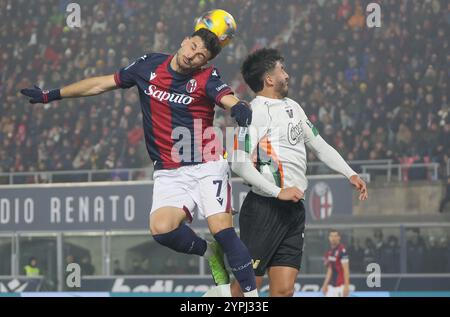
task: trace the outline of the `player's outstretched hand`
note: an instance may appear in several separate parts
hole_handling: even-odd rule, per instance
[[[368,197],[368,192],[366,184],[359,176],[360,175],[352,175],[349,180],[352,185],[356,187],[356,189],[360,192],[359,196],[359,200],[366,200]]]
[[[60,91],[59,89],[55,89],[50,91],[46,90],[42,90],[42,89],[35,85],[34,86],[33,88],[26,88],[21,90],[20,92],[24,95],[31,98],[29,101],[31,104],[42,103],[47,103],[52,101],[61,99]]]
[[[246,127],[250,125],[252,121],[252,111],[249,105],[244,101],[240,101],[231,108],[231,117],[233,117],[236,121],[240,127]]]
[[[288,187],[290,188],[285,188],[281,190],[277,197],[278,199],[286,201],[290,201],[297,202],[302,198],[303,198],[304,194],[301,190],[296,187]]]

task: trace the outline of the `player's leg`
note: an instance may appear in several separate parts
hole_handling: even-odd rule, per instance
[[[257,296],[255,276],[252,267],[252,261],[248,249],[242,242],[238,236],[233,226],[232,217],[231,194],[231,185],[229,182],[229,168],[226,160],[213,161],[203,165],[197,173],[202,176],[198,179],[199,185],[197,193],[199,198],[197,202],[199,208],[199,212],[205,216],[207,220],[209,229],[226,257],[233,273],[244,291],[244,296]],[[210,263],[213,272],[215,269],[214,264],[218,267],[223,267],[222,263]]]
[[[237,280],[233,280],[231,284],[231,296],[234,297],[242,297],[243,295],[243,293]],[[256,280],[256,285],[258,290],[260,290],[262,286],[263,280],[263,276],[255,276]]]
[[[189,178],[181,171],[174,171],[156,171],[154,177],[153,200],[150,216],[150,230],[153,237],[157,242],[177,252],[189,254],[196,254],[200,256],[205,254],[207,247],[207,242],[203,239],[196,235],[194,231],[188,226],[184,224],[184,221],[192,221],[192,217],[195,204],[188,192],[185,182],[190,182]]]
[[[335,288],[333,286],[329,285],[328,284],[328,289],[325,295],[325,297],[336,297],[335,292]]]
[[[238,236],[235,230],[232,226],[231,212],[212,215],[207,218],[210,231],[222,249],[226,257],[231,268],[232,273],[238,282],[241,288],[244,292],[244,296],[257,296],[257,293],[255,275],[253,270],[251,257],[247,248]]]
[[[202,257],[205,253],[207,248],[207,242],[201,238],[188,226],[184,222],[186,219],[186,213],[183,209],[167,206],[158,209],[151,213],[150,218],[150,230],[153,237],[157,242],[177,252],[188,254],[196,254]]]
[[[300,268],[303,251],[304,236],[305,218],[304,207],[302,202],[296,203],[278,201],[277,204],[280,217],[279,222],[284,224],[287,231],[282,241],[279,245],[268,266],[269,288],[271,297],[289,297],[293,296],[295,283]]]
[[[299,270],[295,268],[286,266],[271,266],[268,270],[269,283],[270,297],[292,297],[294,293],[294,289],[295,283]]]
[[[329,285],[328,288],[328,290],[325,296],[328,297],[343,297],[343,287],[337,287]]]
[[[344,297],[344,286],[342,285],[338,287],[337,288],[337,297]]]
[[[277,213],[277,202],[275,199],[258,195],[250,191],[246,197],[241,208],[239,217],[240,231],[240,235],[241,239],[248,249],[252,258],[252,265],[256,276],[257,288],[260,289],[263,281],[263,277],[266,273],[267,267],[282,241],[287,229],[276,215]],[[239,284],[234,281],[232,285],[232,296],[243,296]]]

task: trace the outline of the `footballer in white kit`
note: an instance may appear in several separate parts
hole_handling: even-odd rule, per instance
[[[246,82],[257,95],[251,103],[253,114],[252,123],[248,128],[240,128],[239,134],[235,137],[232,169],[253,187],[247,195],[241,208],[239,220],[241,240],[247,245],[252,257],[258,287],[261,286],[263,276],[267,271],[269,279],[271,296],[292,296],[297,275],[300,269],[303,247],[305,220],[305,212],[303,197],[308,185],[306,176],[307,162],[306,147],[328,166],[346,177],[360,192],[359,199],[364,200],[368,198],[366,185],[356,172],[352,170],[336,150],[324,141],[317,130],[310,121],[299,103],[287,97],[289,77],[284,68],[283,58],[276,49],[261,49],[248,56],[242,67],[242,73]],[[233,295],[238,295],[239,289],[235,282],[231,287]]]

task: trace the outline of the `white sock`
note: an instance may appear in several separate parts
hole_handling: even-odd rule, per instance
[[[244,297],[259,297],[257,289],[247,292],[245,292],[243,293]]]
[[[217,286],[213,286],[215,287],[211,287],[207,292],[202,295],[202,297],[217,297]]]
[[[232,297],[231,294],[231,284],[222,284],[224,285],[220,285],[213,287],[205,293],[202,297]]]

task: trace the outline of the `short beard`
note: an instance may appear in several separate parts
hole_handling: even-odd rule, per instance
[[[281,98],[284,98],[288,96],[288,87],[284,85],[281,85],[281,83],[277,90],[277,92]]]

